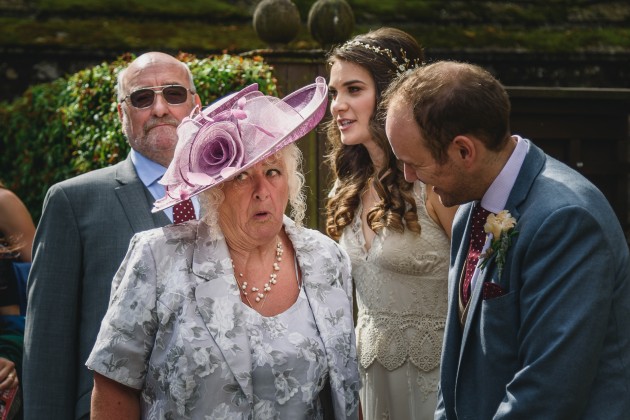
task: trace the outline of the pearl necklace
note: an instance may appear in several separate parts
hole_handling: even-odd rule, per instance
[[[268,282],[265,282],[261,291],[258,287],[252,286],[250,289],[255,296],[255,302],[259,304],[262,300],[261,310],[265,302],[267,294],[271,291],[271,289],[277,282],[277,273],[280,269],[280,262],[282,261],[283,247],[281,240],[278,240],[276,247],[276,256]],[[239,272],[235,278],[240,291],[248,303],[250,307],[253,307],[247,291],[248,283],[245,279],[242,283],[238,280],[243,278],[243,274]],[[236,270],[232,259],[232,266],[235,272]]]

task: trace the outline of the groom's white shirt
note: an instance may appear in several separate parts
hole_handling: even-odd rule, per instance
[[[516,135],[512,136],[517,140],[517,145],[503,168],[485,193],[481,200],[481,206],[492,213],[496,214],[505,208],[507,200],[517,178],[528,150],[528,143],[523,141],[521,137]],[[471,290],[474,290],[476,280],[480,273],[479,264],[482,262],[480,258],[471,279]],[[482,249],[481,255],[486,252],[490,245],[492,240],[492,234],[486,234],[486,240]]]

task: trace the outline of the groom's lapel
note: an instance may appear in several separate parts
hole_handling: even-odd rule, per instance
[[[467,310],[467,315],[464,322],[463,341],[465,341],[469,331],[472,320],[482,299],[483,282],[491,281],[494,275],[496,275],[496,266],[492,258],[484,268],[480,270],[476,279],[471,287],[471,294]],[[489,245],[487,243],[484,248]],[[489,239],[487,236],[487,242]]]
[[[528,151],[516,181],[508,198],[505,209],[517,220],[517,230],[520,215],[518,208],[521,204],[528,196],[534,181],[542,169],[545,163],[546,157],[543,151],[527,140],[521,140],[528,142]],[[471,292],[471,296],[469,306],[462,337],[462,354],[472,325],[478,315],[477,313],[481,305],[483,293],[483,283],[489,281],[495,281],[504,289],[509,290],[508,278],[502,279],[498,279],[498,271],[494,257],[480,273]],[[503,271],[506,272],[509,267],[504,267]],[[517,236],[514,240],[518,240]]]

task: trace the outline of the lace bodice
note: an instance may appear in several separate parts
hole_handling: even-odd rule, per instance
[[[358,311],[357,334],[357,350],[361,366],[367,368],[376,360],[390,371],[399,367],[408,359],[421,371],[429,372],[439,365],[447,307],[447,285],[449,250],[449,240],[445,233],[429,216],[426,211],[424,184],[416,183],[415,194],[419,220],[422,230],[420,236],[407,230],[401,234],[385,229],[375,236],[370,250],[366,252],[360,217],[361,209],[357,209],[353,223],[344,230],[339,243],[347,250],[352,262],[352,273],[356,288]]]

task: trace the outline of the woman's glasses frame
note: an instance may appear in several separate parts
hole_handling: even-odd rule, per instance
[[[156,94],[161,94],[165,100],[170,105],[180,105],[184,103],[188,97],[188,92],[195,94],[191,89],[175,84],[170,85],[166,85],[146,87],[138,89],[125,96],[122,102],[129,100],[129,102],[134,108],[141,109],[145,109],[151,107],[155,101]]]

